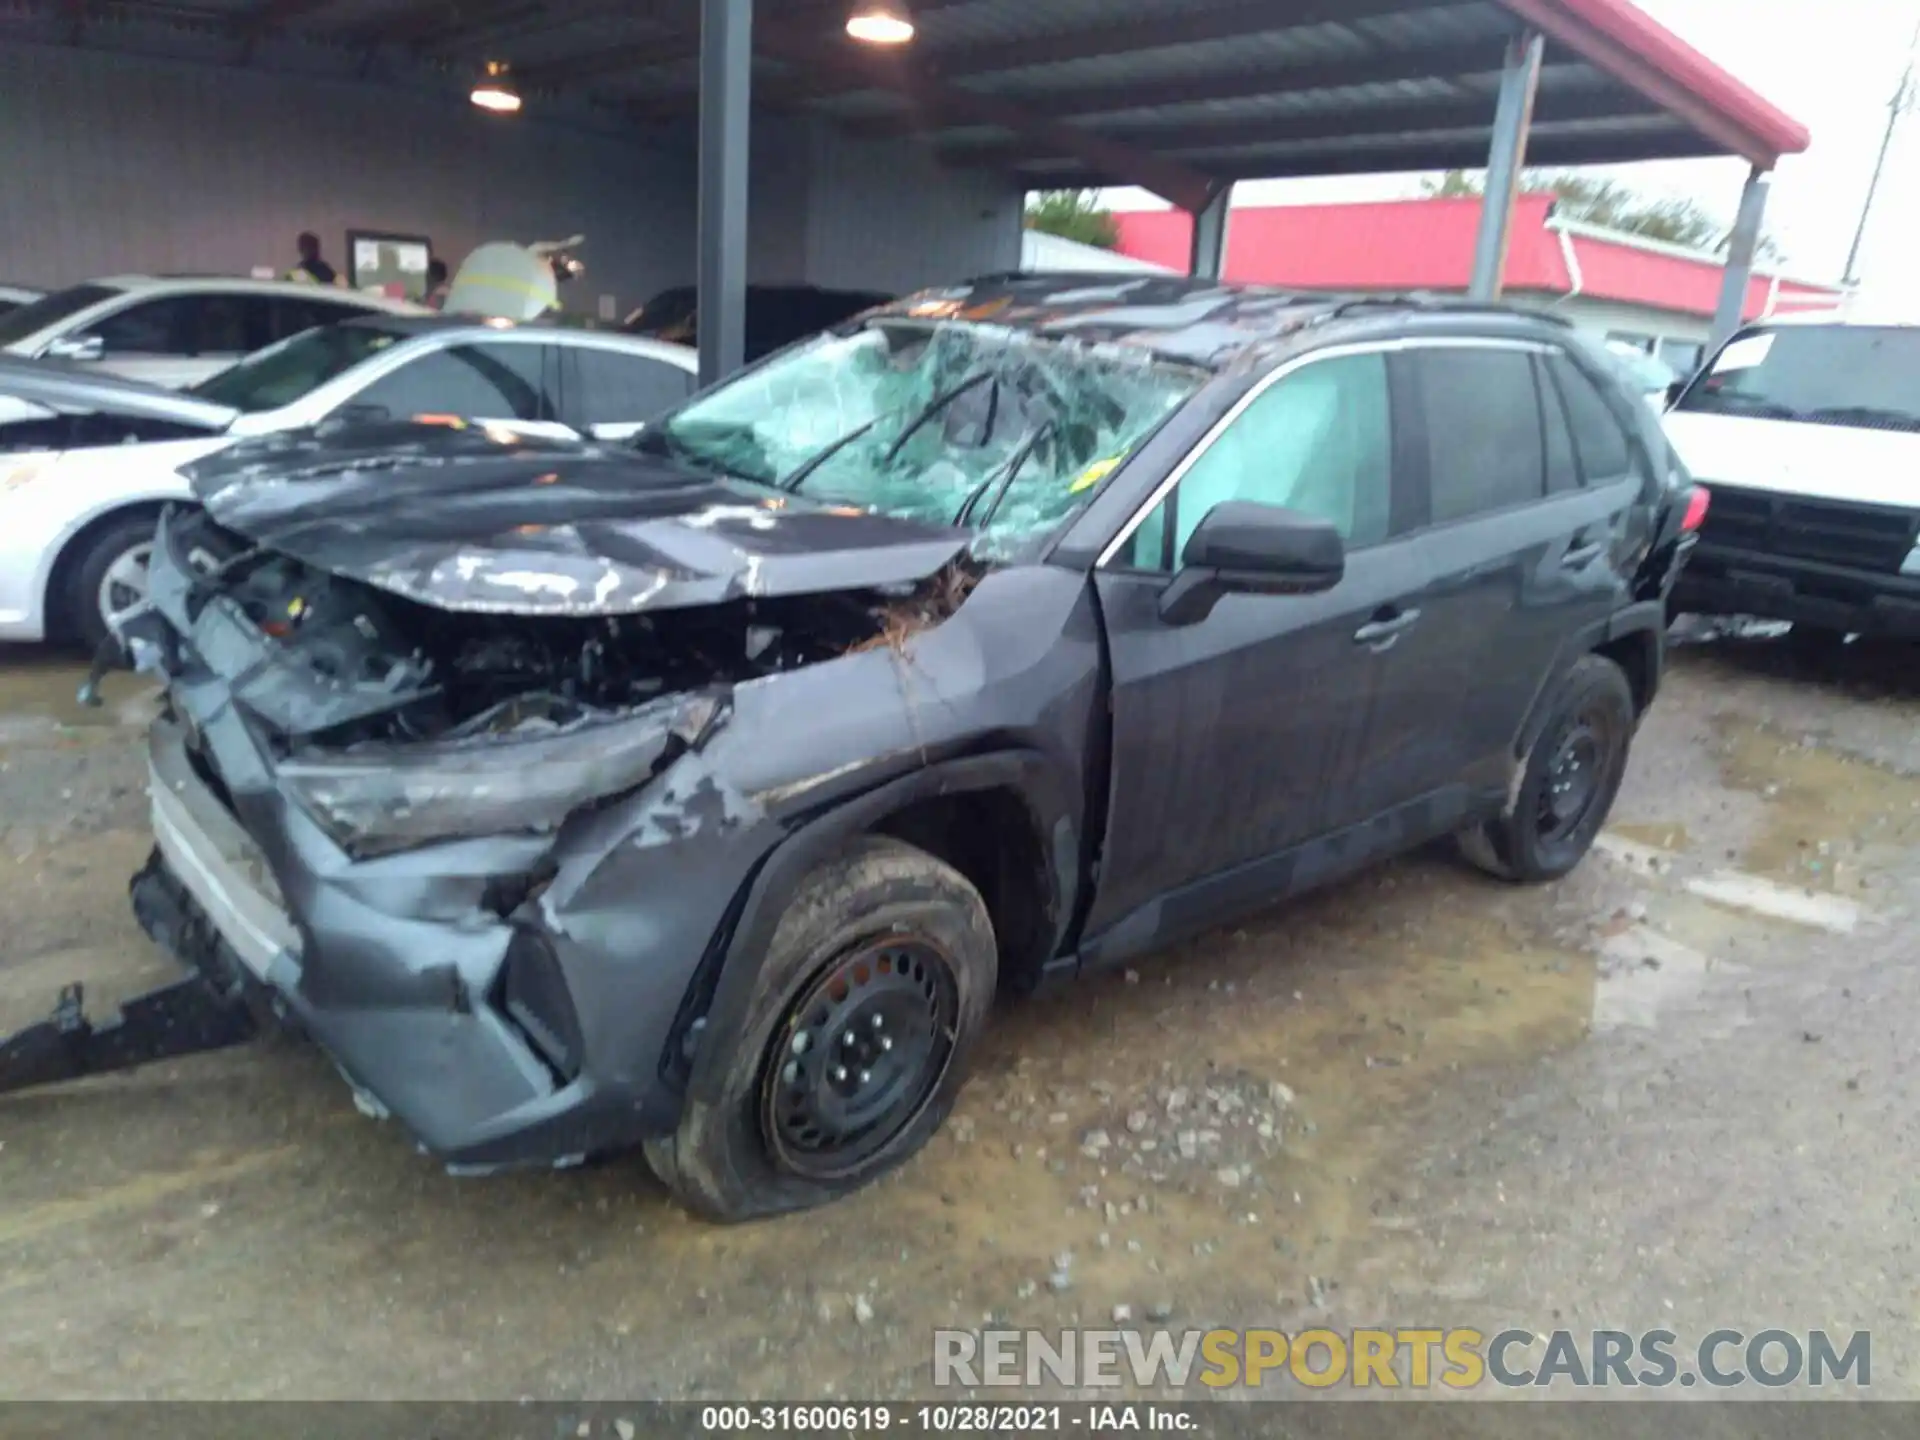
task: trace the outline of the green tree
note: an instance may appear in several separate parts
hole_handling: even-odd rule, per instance
[[[1561,213],[1571,219],[1685,247],[1715,252],[1726,250],[1731,238],[1731,230],[1712,214],[1688,199],[1647,196],[1611,179],[1554,171],[1525,171],[1520,184],[1527,193],[1554,195]],[[1484,193],[1484,176],[1454,169],[1436,180],[1425,181],[1425,193],[1436,198],[1477,197]],[[1779,259],[1779,246],[1769,237],[1763,237],[1757,250],[1761,258]]]
[[[1104,249],[1116,249],[1119,242],[1118,226],[1112,214],[1099,206],[1094,192],[1073,190],[1041,192],[1029,199],[1025,215],[1025,225],[1029,228],[1070,240]]]

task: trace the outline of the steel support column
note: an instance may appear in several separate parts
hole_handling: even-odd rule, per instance
[[[1469,292],[1471,298],[1484,301],[1498,300],[1502,290],[1512,211],[1519,188],[1544,48],[1544,38],[1533,31],[1517,36],[1509,46],[1499,89]]]
[[[1729,240],[1729,248],[1720,295],[1707,348],[1709,353],[1728,338],[1740,325],[1751,278],[1753,264],[1760,239],[1770,181],[1768,173],[1756,167],[1751,170],[1743,191],[1735,224]]]
[[[1232,186],[1230,182],[1221,188],[1200,211],[1191,212],[1193,223],[1189,274],[1195,277],[1219,280],[1224,277]]]
[[[701,0],[697,253],[697,323],[700,383],[706,386],[741,367],[744,359],[752,28],[752,0]]]

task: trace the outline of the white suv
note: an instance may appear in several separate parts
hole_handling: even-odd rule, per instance
[[[242,356],[311,328],[368,313],[425,313],[419,306],[357,291],[291,282],[215,277],[166,277],[122,276],[74,285],[0,315],[0,353],[61,360],[94,367],[104,372],[171,388],[193,385],[226,368]]]

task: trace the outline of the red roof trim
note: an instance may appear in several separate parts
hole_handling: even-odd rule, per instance
[[[1346,291],[1466,290],[1471,272],[1480,208],[1478,199],[1422,199],[1327,205],[1239,207],[1228,222],[1227,280],[1305,290]],[[1551,196],[1526,194],[1516,200],[1504,281],[1510,292],[1567,296],[1576,291],[1566,258],[1570,247],[1580,271],[1579,293],[1591,299],[1623,301],[1680,314],[1712,316],[1725,272],[1719,262],[1584,232],[1563,234],[1548,224]],[[1192,219],[1178,210],[1117,214],[1122,253],[1179,270],[1185,270]],[[1839,301],[1841,290],[1781,279],[1774,306],[1831,306]],[[1752,277],[1744,310],[1749,318],[1764,312],[1775,280],[1764,271]]]
[[[1806,151],[1811,139],[1809,130],[1626,0],[1500,0],[1509,11],[1667,109],[1704,134],[1763,169],[1772,169],[1781,155]]]

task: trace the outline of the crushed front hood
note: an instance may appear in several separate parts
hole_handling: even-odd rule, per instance
[[[710,604],[745,597],[801,594],[906,584],[932,576],[962,552],[970,538],[965,532],[884,517],[698,473],[628,449],[534,439],[490,429],[380,424],[351,430],[289,432],[240,443],[184,470],[206,510],[219,525],[316,567],[441,609],[531,615],[616,615]]]

